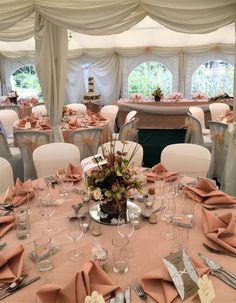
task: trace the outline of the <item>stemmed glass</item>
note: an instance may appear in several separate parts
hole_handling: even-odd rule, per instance
[[[38,206],[39,204],[39,207],[41,202],[49,193],[49,188],[47,183],[45,179],[43,178],[39,178],[36,183],[36,189],[39,200]]]
[[[173,230],[173,226],[172,222],[175,214],[175,201],[172,195],[168,194],[166,194],[163,199],[163,208],[161,211],[161,220],[163,227],[163,229],[161,233],[161,237],[168,240],[172,240],[174,236]]]
[[[81,228],[81,222],[80,218],[76,217],[72,217],[74,218],[68,218],[66,219],[67,229],[67,234],[68,238],[74,242],[74,248],[73,252],[71,256],[71,261],[76,262],[77,262],[80,255],[80,254],[78,250],[77,243],[81,238],[83,235],[83,231]]]
[[[40,209],[39,213],[45,218],[46,218],[47,222],[47,232],[49,236],[53,230],[50,223],[50,218],[55,212],[55,205],[49,194],[41,200],[40,205]]]
[[[134,226],[132,222],[132,220],[130,220],[128,212],[123,212],[125,213],[120,213],[119,217],[118,218],[117,226],[118,234],[126,239],[127,239],[127,246],[129,243],[129,238],[133,235],[134,231]],[[132,253],[132,250],[129,248],[127,248],[127,252],[126,252],[129,257]]]

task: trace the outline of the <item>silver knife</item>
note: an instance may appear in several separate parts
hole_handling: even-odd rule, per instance
[[[125,288],[124,294],[125,298],[125,303],[131,303],[131,286],[129,285],[128,284]]]
[[[4,299],[5,297],[9,296],[17,291],[34,282],[40,279],[42,277],[38,276],[33,278],[32,279],[26,280],[20,284],[19,283],[19,287],[14,288],[14,290],[4,290],[4,292],[0,293],[0,300]]]
[[[199,255],[206,265],[210,268],[212,272],[217,273],[223,274],[229,281],[235,285],[235,290],[236,288],[236,275],[232,273],[227,270],[211,259],[207,257],[200,253],[197,255]]]
[[[124,294],[121,292],[120,292],[116,294],[115,299],[115,303],[124,303]]]

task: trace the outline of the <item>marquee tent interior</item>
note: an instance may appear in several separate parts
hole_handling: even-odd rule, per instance
[[[53,123],[53,140],[58,141],[62,140],[59,126],[64,102],[68,103],[77,101],[84,92],[84,87],[77,84],[82,82],[83,64],[90,63],[89,70],[91,75],[95,76],[97,89],[104,92],[104,103],[110,103],[121,95],[127,95],[127,85],[123,80],[134,66],[143,61],[154,58],[168,67],[174,72],[173,90],[178,90],[188,96],[190,83],[186,75],[191,72],[191,67],[199,65],[199,55],[205,59],[214,58],[225,59],[236,66],[235,30],[236,12],[236,0],[183,0],[179,1],[169,0],[74,0],[2,0],[0,4],[0,65],[2,94],[10,88],[6,76],[14,65],[28,60],[35,63],[38,76],[49,115]],[[228,179],[229,193],[234,186],[231,181],[235,165],[230,166]],[[235,158],[233,129],[231,146],[229,156]],[[72,34],[72,38],[68,42],[68,29]],[[71,99],[75,96],[77,100]],[[236,86],[235,80],[234,91]]]

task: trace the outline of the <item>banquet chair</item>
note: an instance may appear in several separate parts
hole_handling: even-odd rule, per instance
[[[224,103],[221,103],[217,102],[215,103],[209,104],[209,107],[211,116],[211,120],[213,121],[217,121],[220,116],[224,115],[224,114],[228,109],[230,112],[230,106],[228,104]]]
[[[4,129],[6,135],[7,141],[9,145],[13,144],[13,124],[19,119],[19,115],[18,114],[15,110],[9,109],[3,109],[5,110],[0,110],[0,121]]]
[[[131,121],[134,117],[135,119],[135,117],[137,113],[137,111],[135,110],[130,111],[128,114],[127,114],[125,119],[125,123]]]
[[[74,131],[69,134],[69,142],[75,145],[79,148],[80,154],[80,159],[83,160],[83,159],[93,155],[97,154],[98,148],[101,145],[102,141],[102,136],[103,132],[102,128],[89,128],[87,129],[79,129]]]
[[[8,187],[12,187],[14,184],[13,173],[11,165],[9,161],[2,157],[0,157],[0,195],[4,195]]]
[[[119,108],[118,106],[114,105],[106,105],[102,107],[100,113],[101,111],[101,115],[109,119],[110,127],[113,133],[114,131],[115,123],[117,115]]]
[[[202,128],[202,132],[205,136],[205,134],[210,134],[210,130],[206,128],[205,123],[205,116],[204,112],[202,108],[197,106],[191,106],[190,108],[189,106],[189,111],[192,115],[193,116],[197,119],[198,119],[200,123]]]
[[[19,116],[20,107],[17,105],[3,105],[5,106],[0,106],[0,110],[14,110]]]
[[[130,141],[137,142],[138,142],[138,130],[137,126],[139,119],[140,118],[133,118],[132,120],[125,123],[121,126],[118,135],[118,140]]]
[[[70,103],[72,104],[67,104],[66,106],[67,108],[72,110],[73,111],[78,112],[76,113],[81,113],[86,112],[87,108],[85,104],[77,103]]]
[[[42,116],[46,116],[47,114],[47,110],[45,105],[43,104],[39,104],[41,105],[36,105],[32,107],[32,113],[37,117]]]
[[[24,175],[24,180],[32,179],[32,180],[37,178],[37,176],[32,156],[33,151],[39,146],[49,143],[50,136],[48,133],[41,131],[33,131],[29,130],[31,131],[20,131],[14,132],[14,139],[15,143],[20,149],[23,157]]]
[[[38,178],[43,177],[54,174],[60,169],[66,169],[69,163],[77,166],[80,162],[80,152],[77,146],[69,143],[59,142],[51,143],[39,146],[33,152],[33,159],[37,175]]]
[[[17,147],[9,147],[5,134],[2,132],[0,132],[0,157],[2,157],[9,161],[10,165],[11,164],[13,172],[14,179],[15,181],[18,176],[22,181],[24,179],[23,168],[23,160],[21,152],[19,148]]]
[[[208,122],[211,133],[212,141],[212,145],[211,154],[212,156],[210,165],[208,173],[208,178],[212,178],[210,179],[216,178],[221,187],[222,188],[224,181],[224,172],[227,154],[229,136],[227,130],[228,132],[228,125],[220,122],[212,121]]]
[[[182,143],[178,143],[176,144],[172,144],[167,146],[162,150],[161,155],[161,162],[165,167],[168,170],[180,172],[182,174],[195,178],[199,176],[206,178],[209,167],[211,159],[211,155],[210,151],[206,148],[202,146],[196,144]]]
[[[143,158],[143,148],[140,144],[135,142],[127,141],[124,144],[123,141],[117,140],[118,141],[113,141],[107,142],[101,145],[98,149],[98,153],[103,154],[103,155],[107,153],[112,152],[114,153],[118,151],[122,152],[127,153],[124,157],[125,159],[130,160],[130,164],[129,165],[133,167],[140,167],[142,166]]]
[[[185,137],[185,143],[189,143],[196,144],[203,146],[211,150],[212,143],[211,136],[210,134],[203,134],[201,125],[198,119],[188,113],[186,119],[187,129]]]

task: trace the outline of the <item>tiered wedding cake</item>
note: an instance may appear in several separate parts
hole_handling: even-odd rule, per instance
[[[99,100],[101,96],[100,95],[95,93],[94,79],[93,77],[89,77],[88,80],[88,91],[84,96],[84,100]]]

